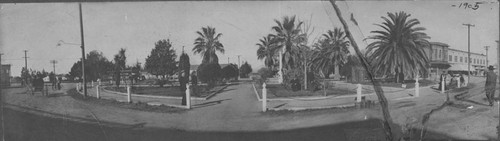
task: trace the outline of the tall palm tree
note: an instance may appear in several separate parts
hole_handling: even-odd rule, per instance
[[[257,51],[257,56],[259,60],[265,59],[264,60],[264,62],[267,67],[272,69],[273,71],[275,64],[278,62],[275,62],[276,54],[278,49],[276,43],[276,36],[270,34],[266,36],[259,40],[261,42],[256,44],[259,47]]]
[[[301,25],[304,23],[300,21],[295,22],[295,16],[290,17],[288,16],[284,16],[281,22],[275,19],[277,25],[272,27],[275,32],[276,39],[277,41],[277,45],[278,49],[282,51],[282,58],[280,58],[283,63],[283,67],[289,69],[293,68],[300,63],[301,54],[300,49],[304,44],[306,40],[306,34],[301,32]]]
[[[346,34],[339,28],[334,28],[334,30],[328,30],[327,33],[323,34],[323,39],[320,39],[318,43],[315,47],[315,53],[313,61],[313,65],[316,70],[321,70],[327,79],[333,67],[335,73],[335,78],[340,78],[339,71],[339,66],[346,63],[349,52],[348,48],[350,44],[346,38]]]
[[[408,19],[411,15],[404,12],[397,13],[388,13],[389,19],[385,17],[381,18],[385,21],[381,24],[375,24],[384,29],[382,30],[370,31],[376,35],[366,38],[376,40],[367,46],[367,55],[372,62],[374,69],[377,74],[388,75],[396,74],[397,82],[402,82],[405,75],[413,75],[416,73],[423,73],[427,71],[429,60],[424,51],[424,48],[430,46],[429,42],[426,40],[431,38],[424,32],[425,28],[421,27],[414,27],[421,23],[416,19]]]
[[[202,30],[196,32],[199,36],[200,37],[196,38],[194,43],[195,47],[191,50],[196,54],[202,54],[203,60],[202,59],[202,64],[211,63],[217,63],[218,65],[218,58],[216,54],[217,51],[224,53],[224,47],[222,43],[220,43],[219,39],[222,35],[222,33],[217,33],[214,28],[213,28],[209,26],[205,27],[202,27]]]

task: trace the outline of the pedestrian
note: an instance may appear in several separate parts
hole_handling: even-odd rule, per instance
[[[485,86],[486,96],[488,100],[489,104],[489,106],[493,106],[494,96],[497,78],[497,75],[494,73],[493,68],[494,70],[493,66],[490,65],[488,68],[489,71],[488,72],[486,78],[486,82]]]
[[[464,86],[465,86],[465,80],[463,74],[460,74],[460,80],[461,84],[459,85]]]
[[[63,78],[59,77],[58,76],[57,83],[58,90],[61,90],[61,87],[62,79]]]

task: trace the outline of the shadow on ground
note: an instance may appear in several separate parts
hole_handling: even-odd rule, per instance
[[[137,125],[105,126],[100,127],[98,124],[79,122],[61,118],[53,118],[31,114],[5,108],[4,110],[5,118],[5,139],[11,141],[21,140],[24,141],[65,141],[69,140],[76,141],[132,141],[173,140],[184,140],[195,141],[199,140],[208,141],[214,140],[215,141],[252,140],[265,141],[269,140],[276,141],[308,140],[306,141],[322,140],[354,141],[361,140],[385,140],[380,119],[370,119],[363,121],[337,124],[306,128],[278,131],[258,132],[213,132],[187,131],[175,129],[143,128],[144,122]],[[437,133],[428,132],[425,139],[428,140],[434,140],[453,139],[453,138]],[[401,130],[396,128],[394,131]]]

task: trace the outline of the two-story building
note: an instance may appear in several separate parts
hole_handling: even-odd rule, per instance
[[[469,52],[450,48],[448,44],[437,42],[431,42],[431,47],[424,49],[430,61],[429,74],[430,78],[435,78],[444,71],[444,72],[449,73],[458,73],[467,74],[469,67],[467,61],[471,62],[470,63],[470,70],[472,75],[483,76],[486,68],[487,68],[486,63],[486,55],[470,52],[470,60],[468,57],[468,53]]]
[[[468,52],[454,49],[449,49],[448,62],[453,66],[448,69],[450,71],[458,71],[463,72],[469,70],[469,67],[470,67],[471,75],[483,76],[486,68],[487,68],[486,63],[486,55],[477,53],[470,53],[470,58],[468,58]],[[467,65],[470,63],[470,66]]]

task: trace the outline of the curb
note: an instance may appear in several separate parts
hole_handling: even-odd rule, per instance
[[[268,108],[268,110],[279,111],[288,110],[296,112],[298,111],[313,110],[329,109],[334,108],[346,108],[353,107],[357,104],[341,104],[343,105],[328,106],[312,107],[299,107],[285,108],[281,109],[277,108]]]

